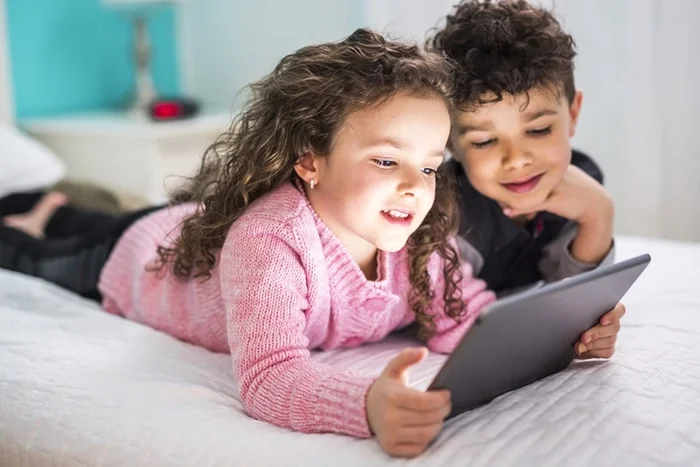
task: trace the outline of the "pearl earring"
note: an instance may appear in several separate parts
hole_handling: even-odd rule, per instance
[[[309,182],[310,188],[311,189],[313,190],[316,184],[316,180],[315,179],[311,179]]]

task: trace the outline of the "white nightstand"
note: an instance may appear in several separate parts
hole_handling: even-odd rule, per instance
[[[204,151],[223,132],[229,127],[232,117],[225,114],[206,114],[187,120],[168,122],[156,122],[119,113],[101,113],[39,119],[32,119],[21,122],[22,128],[53,150],[67,165],[67,177],[74,180],[90,181],[124,194],[144,197],[155,204],[166,200],[166,193],[174,186],[182,182],[181,176],[191,176],[198,168]]]

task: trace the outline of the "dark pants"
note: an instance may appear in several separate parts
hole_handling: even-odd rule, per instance
[[[45,231],[45,238],[37,239],[23,232],[0,224],[0,268],[22,273],[49,281],[87,298],[99,301],[101,297],[97,289],[97,284],[101,271],[117,241],[127,228],[140,218],[161,207],[153,207],[117,216],[79,209],[69,206],[64,206],[59,208],[47,224]],[[0,216],[24,213],[30,210],[45,193],[36,192],[12,194],[0,200]]]

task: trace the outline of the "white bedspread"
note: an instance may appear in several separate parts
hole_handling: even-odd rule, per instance
[[[559,374],[502,397],[487,406],[452,420],[426,455],[411,461],[391,460],[381,452],[375,440],[357,440],[342,436],[299,434],[250,419],[243,413],[234,388],[229,357],[189,346],[160,333],[99,311],[97,306],[40,281],[0,271],[0,466],[29,466],[321,466],[424,465],[437,466],[594,466],[700,465],[700,245],[623,238],[618,241],[618,259],[645,252],[652,254],[653,262],[625,299],[628,310],[616,355],[612,361],[578,363]],[[380,344],[347,351],[317,354],[315,358],[376,373],[405,342],[394,338]],[[426,386],[443,358],[433,355],[411,374],[412,384]]]

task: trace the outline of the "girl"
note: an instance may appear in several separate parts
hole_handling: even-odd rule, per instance
[[[417,321],[420,335],[432,351],[450,352],[493,294],[472,277],[468,263],[461,266],[451,236],[457,225],[452,189],[440,167],[450,128],[450,66],[441,56],[392,41],[361,28],[342,42],[308,47],[284,58],[270,75],[252,86],[253,94],[246,111],[235,120],[230,130],[208,149],[200,170],[170,208],[139,212],[114,224],[113,233],[85,250],[96,255],[78,277],[90,278],[95,268],[99,273],[99,292],[106,310],[217,352],[230,352],[244,408],[255,418],[303,432],[336,432],[363,438],[375,434],[382,448],[391,455],[416,456],[436,437],[451,406],[447,391],[421,392],[403,385],[404,370],[423,359],[426,349],[406,349],[387,365],[379,377],[367,377],[311,361],[310,350],[349,347],[380,340],[395,330]],[[98,264],[105,250],[109,255],[105,265]],[[69,255],[61,264],[75,264]]]
[[[404,387],[402,372],[424,356],[422,349],[407,350],[390,363],[378,380],[313,362],[309,350],[351,347],[383,339],[389,333],[416,321],[431,350],[449,353],[480,310],[495,298],[480,281],[472,279],[468,266],[461,270],[458,255],[447,239],[457,226],[452,193],[440,169],[450,128],[450,66],[441,56],[421,51],[418,47],[391,42],[367,30],[358,30],[343,42],[307,47],[285,58],[268,77],[252,86],[253,96],[246,111],[208,151],[199,173],[178,197],[182,204],[155,212],[134,224],[119,240],[99,279],[105,309],[215,351],[231,353],[244,408],[255,418],[303,432],[332,432],[367,438],[374,432],[385,451],[397,455],[417,455],[437,435],[450,408],[447,392],[427,393]]]
[[[450,352],[479,311],[495,297],[471,277],[469,266],[460,267],[458,255],[448,239],[456,227],[455,208],[446,177],[439,171],[450,128],[450,66],[441,56],[391,41],[366,30],[358,30],[343,42],[308,47],[284,58],[270,75],[252,86],[253,94],[246,111],[235,120],[230,130],[208,149],[199,172],[176,197],[177,204],[102,222],[74,237],[37,239],[17,230],[14,242],[0,242],[0,265],[47,279],[84,295],[102,300],[104,309],[217,352],[230,352],[244,407],[255,418],[303,432],[334,432],[360,437],[376,435],[382,448],[392,455],[418,455],[439,432],[450,407],[448,392],[422,392],[405,387],[402,378],[405,368],[423,359],[424,349],[409,349],[398,355],[377,379],[312,362],[309,350],[352,347],[382,339],[391,332],[417,321],[421,335],[433,351]]]

